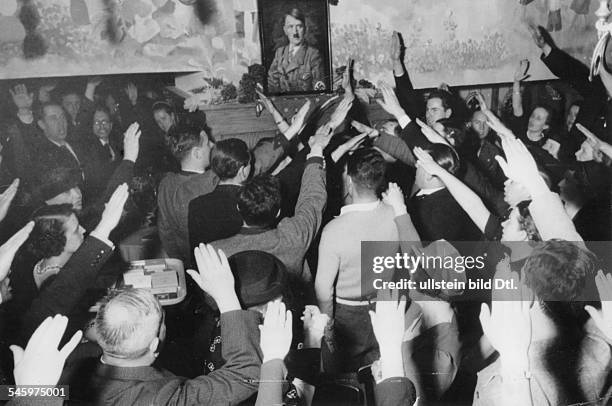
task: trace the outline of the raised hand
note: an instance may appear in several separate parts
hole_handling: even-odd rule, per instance
[[[472,95],[478,102],[480,107],[480,110],[484,112],[489,110],[484,97],[481,92],[473,92]]]
[[[381,379],[404,376],[404,371],[402,357],[402,344],[405,328],[406,297],[399,298],[399,292],[396,290],[380,290],[378,293],[375,312],[369,311],[373,331],[379,345],[381,356],[380,360],[381,370]]]
[[[322,153],[329,143],[333,135],[333,128],[328,124],[327,124],[320,127],[314,135],[308,141],[309,147],[310,145],[311,153],[307,156],[315,155],[322,156]]]
[[[529,66],[530,68],[530,63],[528,59],[522,59],[519,63],[514,75],[514,81],[516,82],[520,82],[525,80],[531,76],[528,74]]]
[[[334,130],[341,125],[344,121],[353,104],[354,98],[350,98],[344,97],[340,102],[332,114],[330,119],[328,125]]]
[[[485,335],[493,347],[499,352],[502,359],[523,369],[528,368],[527,354],[531,341],[531,321],[530,310],[532,295],[531,291],[519,281],[518,272],[504,272],[504,277],[514,279],[514,285],[521,288],[513,291],[503,290],[504,300],[497,300],[494,296],[491,308],[486,304],[482,304],[479,318]]]
[[[7,214],[11,204],[17,192],[19,186],[20,180],[15,178],[11,184],[0,196],[0,222],[5,218]]]
[[[423,168],[426,172],[432,175],[437,176],[447,171],[439,165],[431,156],[428,152],[419,147],[415,147],[413,152],[417,160],[416,165]]]
[[[535,44],[541,49],[543,49],[547,44],[545,39],[541,32],[539,27],[538,27],[533,24],[529,24],[528,29],[533,39]]]
[[[235,281],[226,256],[221,250],[216,251],[211,245],[200,244],[194,251],[198,271],[192,270],[187,270],[188,273],[202,290],[210,295],[215,301],[221,313],[241,309],[235,290]]]
[[[276,359],[284,360],[289,351],[292,340],[292,314],[290,310],[286,310],[285,304],[280,300],[268,302],[263,324],[259,326],[261,334],[260,343],[263,355],[262,363]]]
[[[342,156],[347,153],[356,150],[363,142],[367,138],[368,134],[366,133],[362,133],[352,138],[346,142],[339,146],[332,152],[331,157],[334,162],[338,162]]]
[[[15,255],[18,250],[28,238],[35,224],[32,220],[5,242],[0,248],[0,281],[4,280],[8,275]]]
[[[353,74],[354,60],[350,57],[347,63],[347,67],[343,74],[342,87],[345,91],[344,96],[345,99],[350,99],[351,101],[355,98],[353,86]]]
[[[270,99],[263,93],[263,89],[262,85],[258,83],[256,88],[255,91],[259,98],[259,100],[264,106],[268,112],[273,113],[273,111],[277,111],[276,107],[274,105]]]
[[[302,131],[305,125],[305,121],[308,114],[310,110],[311,105],[311,101],[307,100],[300,108],[296,114],[292,117],[292,121],[290,127],[285,131],[285,135],[287,139],[291,139]]]
[[[124,90],[131,104],[134,106],[137,104],[138,96],[138,90],[137,86],[133,83],[129,82]]]
[[[118,224],[123,212],[123,209],[129,195],[128,185],[125,183],[119,185],[113,193],[106,204],[99,223],[94,231],[94,234],[101,238],[108,239],[108,237],[112,231]]]
[[[393,89],[387,84],[383,82],[380,86],[380,89],[383,96],[383,101],[377,99],[376,102],[387,112],[393,116],[398,119],[406,114],[402,108],[396,95]]]
[[[581,124],[580,123],[576,123],[576,127],[587,139],[590,145],[596,150],[600,150],[601,148],[602,142],[596,135]]]
[[[371,321],[374,333],[380,348],[381,354],[386,351],[394,349],[402,344],[405,328],[405,321],[406,299],[403,295],[400,300],[398,290],[379,290],[376,305],[375,311],[369,311]]]
[[[416,122],[419,126],[424,136],[432,143],[439,143],[451,146],[447,139],[441,135],[436,131],[420,119],[417,117]]]
[[[396,62],[397,61],[401,61],[402,53],[403,51],[399,34],[397,31],[393,31],[391,39],[391,43],[390,56],[392,60],[392,61]]]
[[[51,101],[51,93],[55,88],[57,85],[57,83],[53,82],[52,83],[41,85],[38,91],[38,101],[41,103],[46,103]]]
[[[124,148],[124,159],[136,162],[139,152],[139,140],[141,133],[138,122],[133,122],[127,129],[124,134],[123,144]]]
[[[16,107],[19,109],[31,109],[33,102],[33,93],[28,92],[27,88],[25,84],[17,84],[13,89],[9,89],[10,94]]]
[[[57,314],[54,318],[49,317],[42,322],[30,338],[25,349],[15,345],[10,346],[14,360],[14,376],[16,385],[38,385],[53,386],[57,384],[61,375],[66,359],[79,343],[83,334],[79,330],[62,349],[57,350],[67,326],[68,318]]]
[[[515,138],[515,136],[512,131],[505,126],[494,113],[489,110],[483,110],[483,114],[484,113],[487,119],[487,123],[491,129],[497,133],[502,138],[506,137]]]
[[[596,275],[595,280],[601,303],[601,310],[598,310],[591,306],[585,306],[585,309],[591,317],[599,329],[605,336],[608,340],[612,340],[612,274],[605,274],[600,270]]]
[[[361,133],[367,133],[368,138],[375,138],[379,136],[380,132],[377,130],[355,120],[354,120],[352,121],[351,122],[351,126]]]
[[[519,140],[515,138],[506,137],[502,139],[502,146],[506,159],[499,156],[495,157],[507,178],[520,184],[526,188],[532,197],[542,190],[548,190],[548,187],[540,175],[534,158],[524,144]]]
[[[384,203],[392,207],[396,215],[402,214],[406,214],[406,207],[403,193],[399,186],[395,183],[388,183],[388,190],[382,193],[382,199]]]

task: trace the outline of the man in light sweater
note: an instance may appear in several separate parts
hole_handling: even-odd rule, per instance
[[[372,283],[373,277],[387,279],[393,275],[393,270],[376,276],[371,270],[362,269],[362,241],[391,241],[378,249],[375,255],[394,256],[400,249],[398,229],[395,221],[396,213],[392,207],[381,202],[377,194],[385,179],[385,162],[381,154],[373,149],[361,149],[348,157],[343,176],[343,182],[346,205],[342,207],[340,215],[334,219],[324,228],[319,246],[319,254],[315,288],[318,304],[322,311],[335,319],[335,337],[342,352],[333,361],[347,371],[356,371],[359,367],[370,364],[379,357],[378,349],[367,311],[375,309],[371,300],[377,295]]]

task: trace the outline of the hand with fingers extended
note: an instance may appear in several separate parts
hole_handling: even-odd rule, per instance
[[[306,118],[310,110],[311,106],[311,101],[307,100],[294,115],[291,120],[291,124],[285,132],[285,138],[290,139],[301,133],[305,125]]]
[[[488,107],[485,99],[481,92],[473,92],[472,95],[472,97],[476,99],[479,105],[481,111],[483,111],[483,112],[488,110]]]
[[[320,127],[314,135],[308,141],[311,150],[308,157],[313,156],[323,156],[323,151],[329,143],[333,135],[333,128],[328,124],[327,124]]]
[[[603,333],[608,340],[612,341],[612,274],[604,274],[602,270],[600,270],[595,277],[595,280],[601,303],[601,310],[597,310],[592,306],[585,306],[585,309],[601,332]]]
[[[301,318],[304,328],[304,348],[320,348],[322,338],[323,338],[326,328],[330,321],[330,317],[326,314],[321,312],[317,305],[306,305]]]
[[[600,150],[601,148],[602,142],[595,134],[585,127],[580,123],[576,123],[576,128],[584,135],[591,146],[596,150]]]
[[[255,91],[258,96],[259,100],[263,105],[266,109],[269,112],[274,115],[274,112],[278,112],[276,108],[270,99],[264,94],[264,90],[262,85],[258,83],[256,88]]]
[[[129,196],[128,184],[124,183],[117,187],[105,205],[105,208],[102,214],[101,219],[92,234],[104,239],[108,239],[111,232],[115,229],[119,222],[123,213],[123,209]]]
[[[354,60],[351,58],[348,59],[346,70],[343,72],[342,87],[344,90],[344,98],[352,101],[355,97],[353,86],[353,78]]]
[[[292,338],[292,314],[290,310],[286,310],[285,304],[280,300],[268,302],[263,324],[259,326],[261,334],[260,345],[262,350],[263,358],[262,363],[276,359],[284,360],[290,349]]]
[[[215,301],[221,313],[242,309],[241,308],[235,289],[235,281],[226,256],[220,249],[216,252],[212,245],[201,244],[194,249],[194,253],[198,270],[189,270],[187,271],[201,289],[212,297]]]
[[[376,307],[375,311],[369,311],[372,327],[382,355],[387,351],[394,350],[401,347],[405,329],[405,321],[406,299],[403,295],[400,300],[398,290],[379,290],[376,302]]]
[[[342,99],[332,114],[328,123],[329,126],[334,130],[342,124],[346,118],[353,105],[354,98],[342,98]]]
[[[396,216],[402,215],[407,213],[404,197],[403,193],[399,186],[395,183],[389,183],[386,191],[382,193],[382,199],[384,203],[392,207]]]
[[[521,82],[529,78],[530,76],[528,73],[530,65],[530,63],[528,59],[522,59],[519,63],[515,72],[514,77],[514,81],[517,82]]]
[[[18,84],[13,88],[8,90],[16,107],[20,110],[30,110],[32,107],[34,96],[32,92],[28,92],[28,90],[25,84]]]
[[[533,295],[529,288],[520,282],[518,273],[508,270],[496,272],[495,277],[499,279],[512,280],[513,286],[519,288],[513,290],[505,289],[500,292],[494,291],[491,307],[486,304],[481,304],[480,320],[483,332],[491,344],[499,353],[503,361],[512,365],[516,362],[523,369],[528,366],[527,355],[532,339],[531,328],[532,330],[530,310],[533,299]]]
[[[381,379],[404,376],[403,362],[402,357],[402,345],[405,328],[406,297],[399,298],[399,292],[396,290],[379,290],[376,302],[376,310],[369,312],[372,326],[374,334],[379,345],[381,357],[380,359]]]
[[[501,138],[506,137],[515,138],[514,133],[504,125],[501,121],[494,113],[489,110],[483,111],[487,119],[487,123],[491,129],[497,133]]]
[[[505,159],[500,156],[495,157],[506,177],[511,180],[517,182],[526,188],[532,196],[549,189],[539,173],[535,160],[525,145],[519,140],[515,138],[506,137],[502,139],[502,147],[506,158]]]
[[[132,106],[134,106],[137,104],[138,96],[138,90],[137,86],[133,83],[129,82],[124,90]]]
[[[332,152],[331,157],[333,162],[337,162],[347,153],[354,151],[359,148],[360,145],[367,139],[368,135],[367,133],[362,133],[350,139],[343,144],[339,146]]]
[[[13,200],[16,195],[20,183],[20,179],[15,179],[11,184],[0,196],[0,221],[2,221],[6,216]]]
[[[53,386],[57,384],[62,373],[66,359],[79,343],[83,334],[79,330],[62,349],[57,350],[67,326],[68,318],[57,314],[54,318],[49,317],[42,322],[30,338],[25,349],[15,345],[10,346],[14,360],[14,376],[16,385],[24,385]]]
[[[136,162],[139,152],[139,147],[140,145],[139,140],[141,135],[141,131],[138,123],[134,121],[127,129],[124,134],[123,144],[124,150],[124,159]]]
[[[355,120],[354,120],[352,121],[351,122],[351,126],[361,133],[367,133],[368,137],[370,138],[374,138],[379,137],[380,133],[379,131],[360,122]]]
[[[19,249],[28,238],[35,224],[32,220],[5,242],[0,248],[0,282],[4,280],[8,275],[15,255]]]
[[[380,89],[383,96],[383,101],[379,100],[376,100],[379,105],[388,113],[398,119],[406,114],[400,104],[396,94],[394,90],[387,84],[383,82],[380,86]]]
[[[415,147],[413,152],[417,161],[416,165],[422,168],[431,175],[435,176],[439,176],[443,174],[447,171],[439,165],[432,157],[428,152],[419,147]]]
[[[38,101],[41,103],[47,103],[51,101],[51,92],[56,88],[57,84],[56,82],[51,82],[53,83],[49,83],[41,85],[38,91]]]
[[[439,143],[451,146],[448,140],[420,119],[417,117],[416,122],[419,126],[424,136],[432,143]]]

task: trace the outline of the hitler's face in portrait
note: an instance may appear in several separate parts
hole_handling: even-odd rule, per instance
[[[297,18],[289,14],[285,15],[284,30],[284,34],[288,37],[289,41],[292,46],[300,46],[304,41],[305,34],[306,28],[303,19]]]

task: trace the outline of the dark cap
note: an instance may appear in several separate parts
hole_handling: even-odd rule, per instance
[[[459,252],[450,242],[443,240],[438,240],[421,249],[414,247],[414,255],[432,259],[442,259],[442,263],[432,260],[432,266],[420,266],[414,274],[412,279],[418,283],[421,281],[431,280],[435,282],[466,282],[465,268],[461,273],[454,267],[443,266],[449,261],[456,265],[457,259],[461,257]],[[448,302],[452,297],[463,295],[463,289],[433,289],[431,290],[421,290],[422,293]]]
[[[262,251],[245,251],[232,255],[228,260],[230,266],[235,278],[236,290],[239,299],[243,307],[246,308],[263,304],[277,298],[283,294],[287,278],[285,265],[277,258],[273,255]]]

